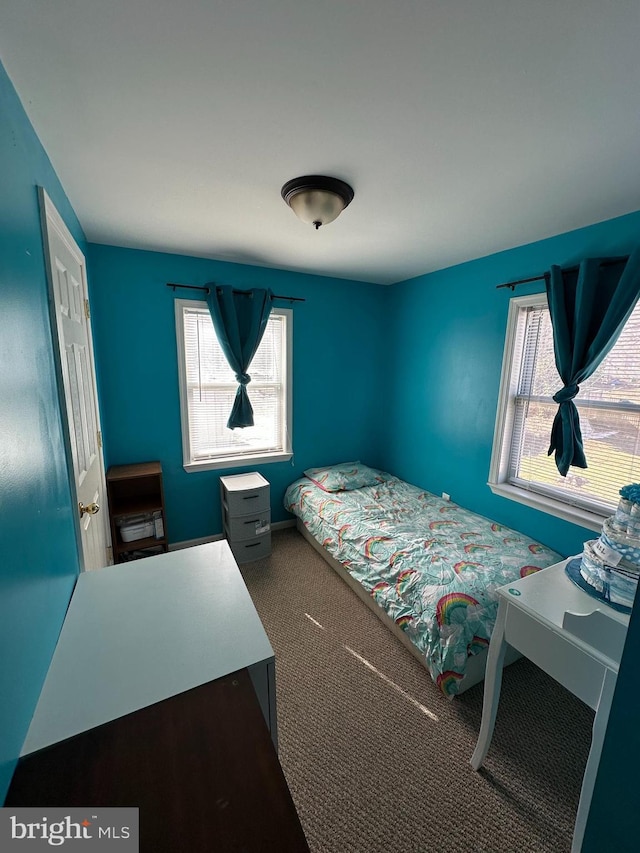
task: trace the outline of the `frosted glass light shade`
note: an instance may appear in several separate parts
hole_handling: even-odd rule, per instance
[[[350,203],[354,196],[353,189],[346,183],[339,179],[325,176],[309,175],[290,180],[282,187],[281,194],[286,203],[291,207],[301,221],[307,224],[313,224],[316,228],[334,221],[346,206]]]
[[[309,190],[299,192],[291,198],[290,205],[300,220],[308,224],[314,224],[316,228],[334,221],[344,208],[344,202],[337,194],[323,190]]]

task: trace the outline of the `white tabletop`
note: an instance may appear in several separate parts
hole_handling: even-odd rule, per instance
[[[224,540],[80,574],[21,755],[24,755],[240,669],[274,657],[271,646],[226,540]]]
[[[618,611],[579,588],[566,574],[565,566],[573,557],[559,563],[499,588],[497,593],[512,605],[522,610],[558,634],[562,634],[584,650],[611,658],[618,665],[630,616]],[[574,617],[593,617],[588,620]]]
[[[590,595],[572,582],[565,572],[565,566],[572,558],[568,559],[500,588],[498,594],[510,600],[520,608],[528,611],[542,621],[548,622],[550,627],[562,628],[565,611],[587,615],[599,609],[608,617],[625,625],[629,624],[629,616],[614,609],[605,603]],[[515,597],[510,589],[515,590],[521,594]]]

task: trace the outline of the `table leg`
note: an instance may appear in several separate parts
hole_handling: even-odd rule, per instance
[[[480,730],[476,747],[470,761],[472,766],[476,771],[480,768],[489,749],[493,733],[498,706],[502,677],[503,662],[507,644],[504,639],[508,602],[502,599],[499,604],[496,622],[493,630],[488,653],[484,684],[483,712]]]
[[[572,853],[578,853],[581,849],[599,764],[612,701],[617,678],[617,674],[608,668],[605,673],[592,730],[592,740],[584,775],[571,848]]]

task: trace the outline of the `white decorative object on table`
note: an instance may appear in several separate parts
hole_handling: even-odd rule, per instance
[[[640,575],[640,484],[631,484],[620,489],[620,500],[614,515],[604,520],[602,532],[599,539],[586,541],[579,565],[569,563],[567,571],[572,580],[580,585],[589,593],[595,595],[614,607],[630,612],[633,605]]]

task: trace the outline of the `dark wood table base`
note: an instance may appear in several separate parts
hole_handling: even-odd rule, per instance
[[[140,850],[144,853],[201,853],[216,851],[223,853],[268,853],[303,853],[309,849],[282,770],[247,671],[242,670],[103,725],[25,757],[19,760],[6,800],[6,806],[134,806],[140,809]]]

